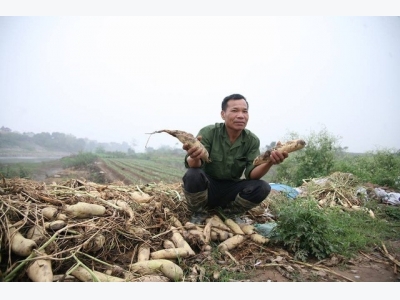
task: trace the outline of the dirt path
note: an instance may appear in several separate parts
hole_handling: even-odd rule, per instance
[[[329,267],[329,260],[324,262],[316,262],[314,265],[311,263],[306,264],[314,267],[312,272],[303,272],[295,270],[291,273],[283,268],[278,268],[272,267],[268,268],[256,269],[253,275],[251,281],[255,281],[289,282],[295,281],[306,282],[314,281],[319,282],[330,282],[334,281],[353,282],[400,282],[400,274],[398,270],[398,266],[379,250],[376,250],[371,253],[365,254],[360,254],[345,265],[338,262],[336,265]],[[387,242],[386,248],[391,255],[397,257],[397,262],[400,255],[400,241]]]
[[[95,163],[96,165],[104,175],[105,179],[105,181],[110,183],[117,182],[122,182],[125,184],[131,184],[131,182],[124,176],[118,173],[114,172],[111,168],[107,167],[105,163],[102,161],[98,161]]]

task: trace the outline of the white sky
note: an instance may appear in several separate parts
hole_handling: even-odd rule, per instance
[[[247,128],[259,136],[262,146],[284,138],[288,132],[293,131],[305,136],[323,129],[340,138],[340,145],[352,152],[361,152],[383,148],[400,148],[400,16],[346,16],[322,16],[309,14],[288,16],[226,15],[162,14],[106,17],[107,11],[99,16],[90,16],[84,10],[82,16],[64,15],[57,10],[43,13],[17,13],[12,9],[0,18],[0,125],[21,132],[60,132],[103,142],[136,142],[135,151],[142,152],[149,137],[146,133],[162,129],[180,129],[196,134],[201,127],[221,121],[220,113],[222,98],[234,92],[245,96],[249,103],[250,118]],[[174,137],[163,133],[151,136],[147,146],[155,148],[163,145],[182,147]]]

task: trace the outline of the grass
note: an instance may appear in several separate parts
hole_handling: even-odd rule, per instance
[[[205,261],[200,264],[204,271],[204,276],[202,282],[223,282],[242,281],[247,279],[249,275],[248,273],[240,272],[238,271],[236,266],[234,262],[230,265],[220,265],[214,262],[219,260],[223,260],[221,253],[217,250],[217,246],[215,243],[212,248],[214,248],[210,255],[210,260]]]
[[[272,206],[277,216],[277,225],[273,231],[272,242],[283,246],[294,254],[295,259],[304,261],[309,258],[323,259],[335,254],[350,258],[356,255],[361,251],[367,251],[387,240],[396,240],[400,239],[400,234],[398,229],[400,226],[400,216],[399,207],[390,206],[371,200],[360,210],[345,210],[339,206],[322,209],[317,205],[317,201],[309,198],[296,198],[296,200],[282,201],[278,201]],[[370,208],[374,213],[376,218],[372,218],[368,211]]]
[[[44,169],[55,168],[61,168],[61,164],[59,160],[51,160],[53,161],[35,162],[26,162],[4,163],[0,163],[0,173],[6,178],[21,178],[30,179],[36,174],[42,173]]]
[[[0,166],[0,173],[6,178],[12,178],[16,177],[21,178],[30,178],[34,173],[37,169],[39,167],[37,163],[30,163],[24,162],[26,163],[1,163]]]

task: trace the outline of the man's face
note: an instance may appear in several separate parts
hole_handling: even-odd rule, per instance
[[[221,111],[221,116],[224,121],[225,119],[225,124],[227,128],[238,131],[242,130],[246,127],[249,117],[247,105],[246,101],[243,99],[238,100],[228,100],[226,111]]]

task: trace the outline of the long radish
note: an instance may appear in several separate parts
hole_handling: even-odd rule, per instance
[[[40,226],[37,225],[33,225],[28,231],[26,237],[29,239],[33,240],[37,245],[41,245],[46,239],[46,230]]]
[[[9,229],[11,237],[10,244],[11,242],[11,248],[12,252],[18,255],[23,257],[27,257],[32,253],[33,249],[38,248],[38,246],[35,241],[25,238],[19,231],[12,227],[9,228]]]
[[[259,244],[265,244],[269,242],[269,239],[260,234],[256,233],[254,233],[250,235],[251,240]]]
[[[218,228],[226,231],[231,232],[231,230],[224,222],[223,220],[216,215],[214,215],[210,218],[207,218],[206,221],[207,224],[210,220],[212,228]]]
[[[189,145],[189,149],[193,148],[194,147],[198,147],[203,149],[203,153],[202,160],[208,163],[212,161],[209,158],[209,154],[208,152],[202,143],[190,133],[184,131],[178,130],[168,130],[164,129],[166,130],[161,130],[150,133],[149,134],[161,133],[164,132],[169,134],[177,138],[182,144],[186,144]]]
[[[169,259],[184,258],[190,256],[188,249],[184,248],[171,248],[169,249],[164,249],[156,251],[150,253],[150,258],[153,259]]]
[[[176,248],[175,244],[170,240],[167,239],[163,241],[163,245],[164,249],[167,249]]]
[[[240,227],[236,222],[231,219],[226,219],[225,222],[226,225],[231,229],[234,234],[240,234],[244,235],[244,233]]]
[[[159,274],[160,272],[171,280],[176,281],[181,281],[183,277],[183,270],[177,265],[173,262],[169,260],[165,259],[153,259],[151,260],[138,262],[130,265],[131,272],[140,274],[141,275]]]
[[[256,157],[253,161],[253,165],[257,166],[258,165],[270,162],[270,156],[272,152],[276,150],[280,152],[286,152],[288,153],[296,151],[301,149],[305,147],[306,143],[304,140],[300,139],[295,139],[297,140],[292,140],[288,141],[283,144],[278,143],[274,148],[267,150],[263,153]]]
[[[100,216],[104,215],[106,210],[105,207],[100,205],[83,202],[78,202],[78,203],[71,205],[67,205],[65,211],[66,215],[71,218],[86,218],[96,216]]]
[[[93,270],[90,272],[82,266],[78,266],[71,272],[71,276],[72,275],[78,279],[83,282],[90,282],[97,281],[97,280],[101,282],[124,282],[127,280],[118,277],[112,276]],[[92,276],[94,275],[95,277]]]
[[[172,231],[173,233],[171,239],[174,243],[177,248],[183,248],[187,249],[190,255],[195,255],[195,253],[193,250],[183,237],[175,227],[171,226]]]
[[[57,216],[58,212],[58,209],[55,207],[46,207],[42,209],[42,214],[45,219],[49,221],[50,221],[54,220]]]
[[[240,227],[245,234],[248,235],[255,233],[255,229],[253,225],[249,224],[248,224],[242,223],[244,224],[239,224]]]
[[[236,235],[226,240],[219,244],[217,248],[221,253],[225,254],[227,251],[235,248],[242,243],[245,239],[243,235]]]
[[[148,244],[144,243],[139,246],[138,253],[137,261],[146,261],[150,259],[150,246]]]
[[[38,258],[37,260],[36,260],[27,268],[26,273],[29,278],[34,282],[52,282],[53,280],[53,274],[51,260],[45,258],[47,256],[45,252],[43,251],[39,253],[44,254],[44,258]]]

